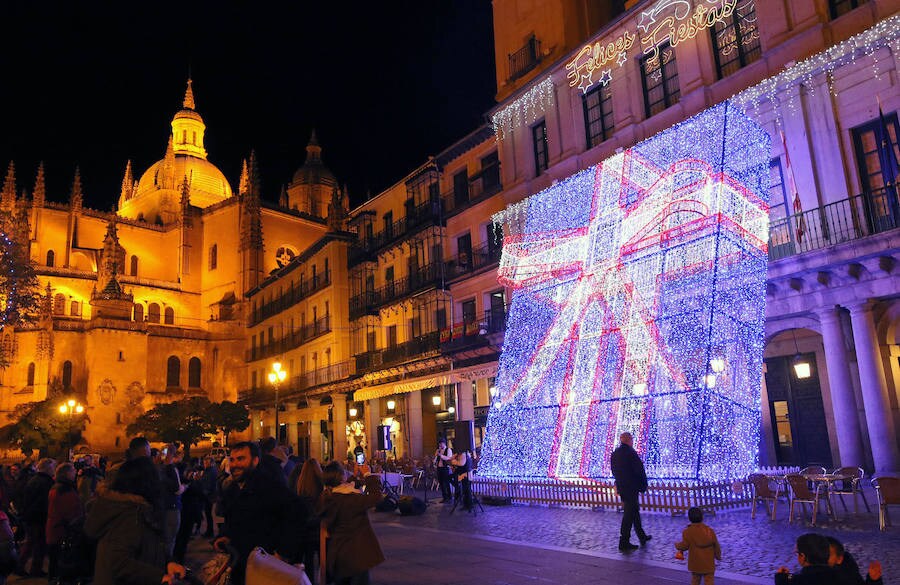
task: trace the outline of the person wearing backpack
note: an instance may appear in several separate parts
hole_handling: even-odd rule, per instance
[[[46,524],[46,539],[49,555],[49,567],[48,576],[51,583],[58,582],[61,576],[59,567],[61,546],[62,540],[68,536],[77,540],[81,533],[84,513],[80,496],[76,486],[76,471],[72,463],[63,463],[56,469],[55,478],[56,482],[49,492],[48,514]]]

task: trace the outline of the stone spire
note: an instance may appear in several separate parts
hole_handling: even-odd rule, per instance
[[[43,161],[42,160],[38,167],[32,199],[34,208],[38,208],[43,207],[45,203],[46,197],[45,174]]]
[[[192,226],[192,221],[190,205],[190,192],[191,190],[190,183],[193,176],[193,171],[191,171],[191,179],[186,174],[183,178],[183,181],[181,185],[181,196],[180,200],[181,220],[183,225],[188,226]]]
[[[165,156],[162,163],[160,186],[164,189],[175,189],[175,155],[172,135],[170,135]]]
[[[72,189],[70,195],[70,204],[72,212],[80,212],[83,206],[83,197],[80,173],[80,168],[76,166]]]
[[[261,195],[261,180],[255,153],[255,150],[251,150],[249,162],[249,194],[258,199]]]
[[[131,160],[129,159],[126,164],[124,175],[121,188],[121,193],[119,203],[120,208],[123,204],[134,196],[134,180]]]
[[[321,160],[321,148],[318,142],[315,129],[313,128],[309,142],[306,148],[307,156],[305,163],[306,164],[313,162],[317,162]]]
[[[285,208],[289,207],[289,201],[286,187],[283,183],[281,189],[279,200],[279,206]]]
[[[133,295],[126,293],[118,282],[117,275],[124,273],[125,263],[125,251],[118,240],[115,216],[108,223],[107,230],[100,253],[97,276],[97,284],[91,295],[92,319],[105,318],[124,320],[130,320],[133,304]]]
[[[332,231],[341,231],[346,229],[347,217],[347,211],[344,206],[344,201],[345,197],[344,190],[336,185],[332,188],[331,201],[328,206],[328,222],[329,226]]]
[[[183,107],[191,110],[195,110],[195,103],[192,88],[192,79],[189,77],[187,81],[187,86],[186,91],[183,102]]]
[[[238,191],[239,195],[245,195],[249,193],[250,184],[249,177],[248,164],[246,159],[243,159],[242,164],[242,168],[239,180],[239,189]]]
[[[15,167],[14,162],[10,161],[8,168],[7,174],[3,183],[2,194],[0,194],[0,206],[4,210],[11,210],[14,208],[16,199],[16,190]]]

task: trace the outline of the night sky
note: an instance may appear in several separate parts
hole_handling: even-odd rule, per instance
[[[76,164],[80,166],[87,206],[109,210],[118,198],[126,160],[132,159],[137,177],[164,154],[173,115],[180,109],[189,70],[192,75],[196,107],[207,126],[205,144],[211,162],[220,167],[236,189],[241,160],[254,148],[260,164],[264,198],[273,201],[303,161],[311,129],[315,126],[326,164],[349,188],[353,206],[398,181],[408,172],[482,123],[496,92],[490,0],[432,0],[371,2],[334,2],[326,0],[294,0],[290,2],[9,2],[0,7],[0,69],[3,106],[0,133],[0,165],[15,160],[19,190],[32,189],[38,161],[45,162],[49,200],[67,201]]]

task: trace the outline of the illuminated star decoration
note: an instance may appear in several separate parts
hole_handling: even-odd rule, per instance
[[[598,80],[601,85],[606,86],[610,83],[612,78],[611,74],[611,70],[607,69],[602,72],[600,79]]]
[[[617,65],[620,67],[624,65],[627,61],[627,56],[625,51],[623,51],[619,53],[617,60]]]
[[[661,78],[661,70],[658,68],[654,70],[654,71],[650,76],[650,78],[657,82],[659,82]]]
[[[644,34],[648,32],[651,25],[655,23],[655,9],[651,9],[650,11],[643,11],[639,22],[637,26],[641,29]]]
[[[504,224],[504,247],[498,277],[514,291],[493,404],[490,408],[479,473],[488,478],[609,478],[609,457],[621,432],[631,431],[651,477],[709,481],[743,477],[755,468],[761,421],[760,407],[768,224],[767,190],[769,140],[766,132],[727,101],[513,206],[493,218]]]
[[[581,82],[579,86],[583,93],[587,93],[588,89],[593,85],[592,74],[593,76],[593,71],[589,69],[588,73],[582,75]],[[602,84],[602,78],[601,81]]]

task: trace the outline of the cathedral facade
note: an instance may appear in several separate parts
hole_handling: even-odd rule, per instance
[[[11,163],[3,188],[3,207],[28,223],[21,229],[45,297],[41,319],[31,327],[4,332],[1,345],[7,363],[0,380],[0,410],[11,413],[17,405],[44,400],[59,391],[84,403],[89,420],[83,438],[95,452],[116,452],[127,442],[125,428],[136,416],[158,403],[201,394],[213,401],[236,400],[247,380],[245,312],[245,293],[329,231],[327,216],[334,179],[322,165],[315,137],[308,148],[308,164],[300,169],[277,207],[260,200],[255,158],[246,161],[236,189],[208,158],[204,145],[205,123],[196,108],[190,80],[181,109],[175,114],[164,156],[137,177],[128,162],[116,211],[104,212],[84,207],[80,178],[76,175],[67,204],[47,201],[43,169],[39,169],[31,196],[17,195],[17,177]]]

